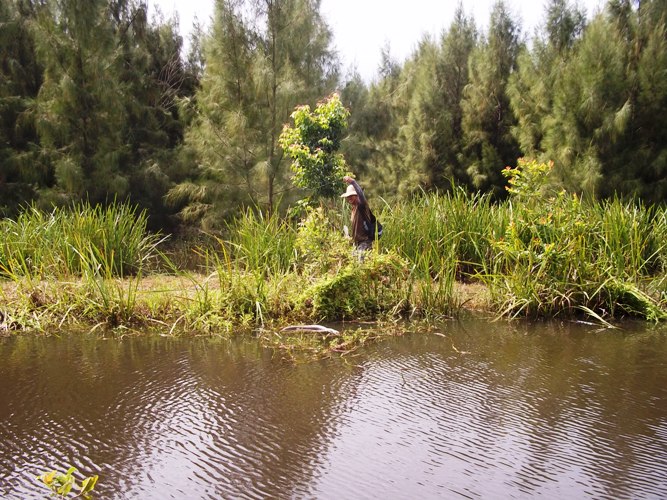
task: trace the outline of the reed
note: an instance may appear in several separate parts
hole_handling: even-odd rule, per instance
[[[628,315],[657,319],[666,316],[660,304],[647,285],[656,278],[656,272],[661,272],[665,249],[660,237],[665,231],[664,222],[653,210],[634,203],[623,203],[618,200],[600,203],[584,203],[575,196],[562,192],[556,194],[530,191],[531,185],[515,183],[520,196],[512,197],[508,203],[510,221],[504,233],[492,243],[494,260],[484,278],[501,315],[511,316],[548,316],[584,314],[601,318],[616,318]]]
[[[43,213],[33,208],[19,215],[18,220],[5,219],[0,224],[0,233],[2,240],[0,244],[0,273],[3,277],[15,280],[21,277],[32,278],[39,277],[45,274],[48,267],[53,266],[54,260],[51,246],[45,242],[60,238],[55,217],[49,217]]]
[[[160,236],[147,233],[147,218],[144,212],[137,213],[135,208],[125,204],[113,204],[105,207],[82,204],[69,209],[55,208],[50,214],[40,211],[33,207],[20,214],[16,220],[5,220],[0,223],[0,234],[3,240],[0,246],[0,273],[10,279],[22,278],[37,279],[48,277],[80,276],[94,268],[102,275],[124,276],[135,274],[157,255],[157,247],[163,240]]]
[[[158,246],[164,240],[158,235],[149,234],[146,229],[146,216],[128,205],[115,204],[105,207],[82,204],[68,209],[56,208],[50,212],[43,212],[32,207],[23,212],[15,221],[5,220],[0,223],[0,231],[4,237],[0,246],[0,274],[17,284],[17,296],[12,313],[14,323],[30,329],[43,329],[43,317],[53,317],[60,324],[73,315],[99,325],[110,326],[126,325],[138,320],[137,301],[137,289],[150,259],[156,259],[159,254]],[[82,284],[73,295],[57,290],[45,292],[45,282],[65,283],[74,277]]]
[[[113,253],[107,255],[97,247],[89,245],[85,254],[76,249],[86,290],[86,299],[83,305],[83,315],[98,321],[98,325],[113,327],[130,324],[136,316],[137,292],[142,275],[140,269],[135,275],[124,280],[118,279],[114,276],[114,264],[107,262],[109,258],[113,259]]]
[[[287,220],[282,218],[276,213],[267,214],[259,210],[247,209],[244,213],[229,224],[228,229],[234,259],[248,270],[261,270],[270,273],[281,273],[289,270],[294,260],[296,233],[295,229]]]
[[[293,272],[280,270],[266,265],[256,268],[250,268],[246,259],[235,260],[230,249],[234,247],[230,242],[218,238],[216,246],[200,249],[202,258],[210,272],[203,279],[198,281],[192,276],[194,293],[188,298],[183,319],[189,327],[199,331],[215,328],[230,333],[237,327],[261,327],[268,321],[278,318],[285,318],[294,307],[294,303],[302,286],[299,276]]]
[[[600,243],[606,260],[612,268],[614,276],[626,276],[630,279],[635,280],[654,274],[661,273],[664,268],[665,247],[667,243],[665,239],[664,210],[660,218],[657,207],[645,207],[641,202],[623,202],[617,199],[592,205],[591,215],[600,220]]]
[[[383,245],[389,248],[393,248],[423,271],[420,277],[424,277],[428,274],[438,274],[441,270],[442,256],[450,256],[455,260],[456,274],[459,279],[467,279],[482,271],[488,265],[491,254],[491,239],[494,234],[502,233],[507,222],[506,212],[493,204],[488,196],[479,194],[469,194],[460,188],[456,188],[444,194],[425,194],[406,202],[400,202],[392,208],[387,208],[382,215],[387,228],[383,237]],[[432,262],[428,262],[424,259],[433,258]]]
[[[112,328],[157,323],[170,331],[231,333],[241,330],[263,331],[289,321],[383,320],[407,317],[433,319],[456,315],[462,306],[456,281],[480,281],[486,285],[497,314],[507,317],[557,317],[583,315],[605,321],[628,315],[654,320],[666,317],[667,303],[667,209],[618,200],[585,203],[569,193],[551,191],[542,179],[548,166],[524,162],[513,172],[509,201],[495,204],[485,195],[470,195],[457,188],[443,194],[425,194],[384,208],[379,216],[385,227],[382,239],[360,260],[342,234],[340,212],[324,206],[309,209],[300,224],[256,210],[247,210],[228,225],[225,239],[211,235],[193,252],[199,265],[197,274],[182,269],[161,254],[161,237],[147,233],[145,215],[122,203],[104,207],[78,206],[46,213],[30,208],[14,221],[0,221],[0,274],[14,285],[12,295],[1,289],[0,331],[25,328],[43,329],[75,318]],[[179,279],[173,289],[148,303],[141,289],[157,269]],[[161,268],[152,264],[161,256]]]

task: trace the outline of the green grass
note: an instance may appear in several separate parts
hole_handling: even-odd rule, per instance
[[[385,226],[384,235],[361,263],[342,233],[339,210],[323,207],[310,209],[299,222],[248,209],[228,225],[224,237],[210,235],[191,251],[199,264],[196,272],[184,270],[162,255],[163,237],[148,233],[145,215],[122,203],[100,208],[83,205],[44,213],[30,207],[15,220],[0,221],[0,275],[6,285],[0,288],[2,331],[44,330],[77,322],[114,328],[161,328],[169,332],[233,333],[240,330],[266,333],[280,324],[364,319],[390,321],[405,317],[433,319],[458,315],[462,301],[457,295],[457,281],[484,283],[495,314],[505,317],[587,317],[604,322],[630,316],[653,320],[665,319],[667,309],[667,211],[662,207],[647,207],[639,203],[617,200],[588,204],[571,195],[546,190],[544,182],[532,190],[529,174],[514,182],[509,200],[496,205],[485,195],[470,195],[459,189],[443,194],[424,194],[385,208],[378,216]],[[179,284],[161,294],[145,289],[152,279],[159,283],[173,279]],[[280,345],[293,345],[282,337]]]
[[[383,246],[394,249],[420,269],[420,277],[441,272],[444,260],[449,261],[455,266],[456,276],[460,279],[468,279],[484,269],[489,264],[491,240],[496,233],[503,232],[506,224],[506,210],[492,203],[489,196],[477,194],[469,194],[458,188],[443,194],[424,194],[386,209],[382,215],[387,228],[383,237]]]
[[[281,273],[289,270],[293,263],[294,259],[296,236],[296,230],[289,222],[274,213],[268,215],[260,211],[248,209],[229,224],[228,229],[230,236],[230,244],[235,260],[242,264],[247,270],[260,270],[269,273]]]
[[[121,277],[135,274],[157,255],[157,248],[161,240],[159,235],[148,234],[146,215],[125,204],[113,204],[105,207],[82,204],[69,209],[57,208],[48,213],[31,208],[21,213],[16,220],[6,219],[0,222],[0,276],[12,279],[20,278],[27,279],[59,278],[84,275],[115,276]]]
[[[640,204],[612,200],[599,203],[584,203],[575,196],[564,193],[541,195],[524,203],[508,202],[509,222],[504,233],[492,240],[493,263],[481,277],[487,284],[500,315],[512,317],[544,317],[585,315],[606,320],[632,316],[653,320],[665,317],[664,304],[657,290],[663,283],[665,251],[665,219],[661,210],[644,207]]]

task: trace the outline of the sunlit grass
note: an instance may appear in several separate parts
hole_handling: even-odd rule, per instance
[[[0,222],[0,275],[12,279],[27,279],[60,278],[94,273],[101,276],[124,276],[135,274],[156,256],[156,251],[161,239],[159,235],[149,234],[146,229],[147,221],[145,213],[136,213],[135,209],[123,204],[113,204],[106,207],[81,204],[70,209],[56,208],[48,213],[31,208],[20,214],[16,220],[6,219]]]
[[[296,234],[295,228],[286,220],[275,213],[267,214],[261,211],[247,209],[228,226],[230,237],[229,243],[236,262],[251,270],[261,270],[270,273],[280,273],[289,270],[294,261]]]
[[[191,251],[198,263],[196,270],[183,269],[161,254],[161,237],[147,232],[145,215],[123,205],[93,208],[86,205],[44,213],[31,208],[14,221],[1,221],[0,272],[5,281],[0,288],[0,333],[27,330],[45,331],[80,323],[95,327],[142,331],[155,328],[167,334],[231,334],[246,330],[287,347],[297,342],[266,334],[285,324],[366,320],[390,322],[405,318],[434,320],[457,315],[468,301],[506,317],[588,317],[602,322],[630,316],[654,320],[662,319],[667,309],[666,249],[667,217],[665,209],[617,200],[588,204],[565,192],[534,195],[525,190],[501,204],[493,204],[489,198],[455,189],[451,193],[422,195],[384,208],[379,216],[385,227],[383,238],[360,260],[342,233],[340,214],[322,206],[310,210],[299,223],[256,211],[246,211],[229,224],[224,234],[206,236]],[[305,341],[335,349],[364,344],[361,336],[343,343]],[[480,287],[461,292],[461,282]]]
[[[490,258],[491,240],[495,234],[502,233],[507,220],[506,211],[502,206],[494,205],[488,196],[477,194],[469,194],[458,188],[443,194],[424,194],[386,209],[382,216],[386,218],[386,229],[382,245],[392,248],[417,266],[422,272],[421,278],[428,274],[438,273],[442,270],[443,256],[452,261],[458,278],[469,278],[484,269]]]
[[[665,241],[660,239],[665,233],[665,220],[660,211],[637,204],[615,200],[598,203],[584,202],[564,192],[531,198],[531,193],[523,186],[523,203],[509,202],[509,222],[504,233],[492,241],[493,263],[481,277],[488,285],[494,302],[501,316],[545,317],[585,315],[597,318],[612,319],[633,316],[654,320],[665,317],[664,302],[656,292],[656,282],[662,283],[665,254]]]

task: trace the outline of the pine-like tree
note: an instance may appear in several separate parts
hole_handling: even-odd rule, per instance
[[[111,6],[111,18],[121,65],[117,76],[124,94],[125,120],[122,131],[124,171],[129,180],[128,195],[133,202],[149,212],[151,224],[158,227],[169,227],[171,213],[165,209],[164,197],[182,167],[178,152],[183,140],[185,123],[182,118],[180,103],[193,96],[198,84],[198,68],[195,61],[185,64],[181,57],[182,41],[174,21],[149,23],[147,19],[146,5],[135,0],[116,0]]]
[[[626,69],[628,61],[624,42],[618,31],[613,29],[601,15],[590,23],[582,40],[570,55],[560,78],[554,83],[553,110],[550,117],[545,123],[544,151],[555,162],[554,173],[560,182],[569,190],[592,196],[598,196],[600,184],[604,177],[604,163],[614,149],[618,139],[624,134],[631,111],[627,100],[629,91]]]
[[[337,80],[337,61],[330,48],[331,34],[319,12],[319,0],[218,0],[216,4],[212,29],[204,44],[205,70],[196,99],[196,114],[186,137],[187,145],[200,159],[200,168],[195,177],[176,186],[169,194],[169,201],[182,206],[181,214],[187,220],[199,220],[205,227],[219,227],[224,218],[235,211],[241,203],[274,209],[282,192],[289,188],[287,165],[278,141],[283,125],[297,104],[310,103],[332,91]]]
[[[178,164],[176,153],[184,136],[179,103],[193,94],[198,78],[184,66],[180,54],[182,42],[173,23],[151,24],[147,21],[147,5],[140,0],[45,0],[32,4],[30,33],[34,40],[37,63],[43,68],[43,76],[30,111],[34,117],[37,134],[36,149],[39,159],[33,163],[46,172],[47,182],[41,183],[39,195],[42,204],[63,203],[84,199],[94,203],[106,203],[116,199],[129,200],[148,210],[154,226],[164,226],[167,222],[163,198],[171,183],[173,166]]]
[[[468,173],[474,186],[480,190],[492,192],[497,197],[505,196],[505,181],[501,173],[505,166],[514,166],[520,154],[519,146],[510,132],[517,122],[510,106],[510,101],[507,91],[508,80],[517,67],[517,58],[521,47],[520,28],[513,20],[504,2],[500,1],[494,5],[490,20],[489,30],[486,39],[475,51],[471,57],[470,70],[470,82],[466,88],[462,104],[463,112],[462,122],[466,144],[465,157],[469,164]]]
[[[561,77],[572,49],[581,37],[585,27],[585,14],[575,6],[571,6],[567,0],[550,0],[546,8],[545,22],[539,27],[530,50],[525,46],[518,58],[518,70],[510,76],[508,91],[512,108],[518,121],[511,131],[519,144],[523,154],[532,157],[541,157],[543,152],[542,142],[553,110],[554,83]],[[551,158],[540,158],[547,161]]]
[[[122,161],[125,151],[122,133],[127,117],[124,101],[124,90],[118,76],[122,69],[122,61],[116,48],[113,28],[109,20],[106,0],[51,0],[38,7],[35,37],[39,60],[46,70],[37,100],[37,127],[39,134],[43,161],[54,169],[56,184],[51,194],[66,199],[78,199],[87,198],[94,203],[116,197],[123,198],[129,193],[129,180]]]
[[[413,169],[406,162],[405,154],[406,148],[403,130],[408,113],[410,98],[414,89],[415,60],[418,56],[414,56],[400,66],[391,55],[389,44],[382,49],[379,71],[379,81],[371,86],[369,97],[369,107],[372,111],[373,126],[368,137],[368,143],[373,152],[371,161],[365,169],[371,182],[366,184],[372,186],[385,196],[390,195],[407,196],[418,190],[420,178],[419,171]]]
[[[626,56],[625,77],[627,84],[618,100],[624,102],[616,115],[623,120],[615,130],[612,147],[603,151],[601,157],[602,175],[604,179],[599,190],[601,196],[624,195],[641,196],[645,201],[664,202],[667,198],[667,115],[665,111],[667,104],[667,85],[665,77],[667,73],[667,5],[664,1],[646,0],[641,2],[615,1],[609,3],[609,29],[615,30],[622,41]]]
[[[427,40],[423,42],[418,58],[415,89],[410,102],[410,109],[405,130],[407,138],[407,163],[421,173],[422,184],[426,189],[435,188],[447,188],[453,182],[465,185],[470,185],[465,166],[461,163],[463,148],[462,111],[461,104],[464,89],[468,82],[468,68],[470,56],[476,44],[477,32],[473,21],[465,16],[462,6],[459,4],[454,20],[448,31],[442,35],[440,45],[436,45]]]
[[[34,116],[30,111],[41,85],[42,69],[36,60],[34,41],[28,28],[33,12],[32,2],[24,0],[0,2],[0,209],[0,216],[13,216],[22,205],[34,200],[37,195],[35,188],[46,185],[49,181],[48,172],[41,168],[37,160],[38,147],[34,120]]]
[[[664,201],[667,197],[667,156],[664,109],[667,102],[667,88],[664,77],[667,67],[667,35],[665,24],[667,7],[660,1],[633,2],[625,0],[615,0],[608,3],[606,13],[598,15],[588,26],[583,35],[560,65],[562,70],[552,86],[552,111],[543,122],[544,137],[542,148],[546,157],[555,160],[554,172],[562,184],[571,190],[597,197],[638,196],[650,201]]]

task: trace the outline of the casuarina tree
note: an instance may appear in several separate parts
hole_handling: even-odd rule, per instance
[[[338,61],[331,47],[332,34],[320,12],[320,2],[315,0],[217,0],[215,6],[211,29],[202,42],[205,67],[201,80],[201,87],[192,103],[193,119],[186,133],[186,146],[196,159],[196,170],[171,190],[167,197],[169,203],[179,206],[182,220],[212,229],[218,228],[242,206],[262,207],[270,211],[280,208],[281,203],[289,203],[290,191],[285,158],[278,141],[282,126],[297,103],[312,103],[331,92],[336,85]]]

